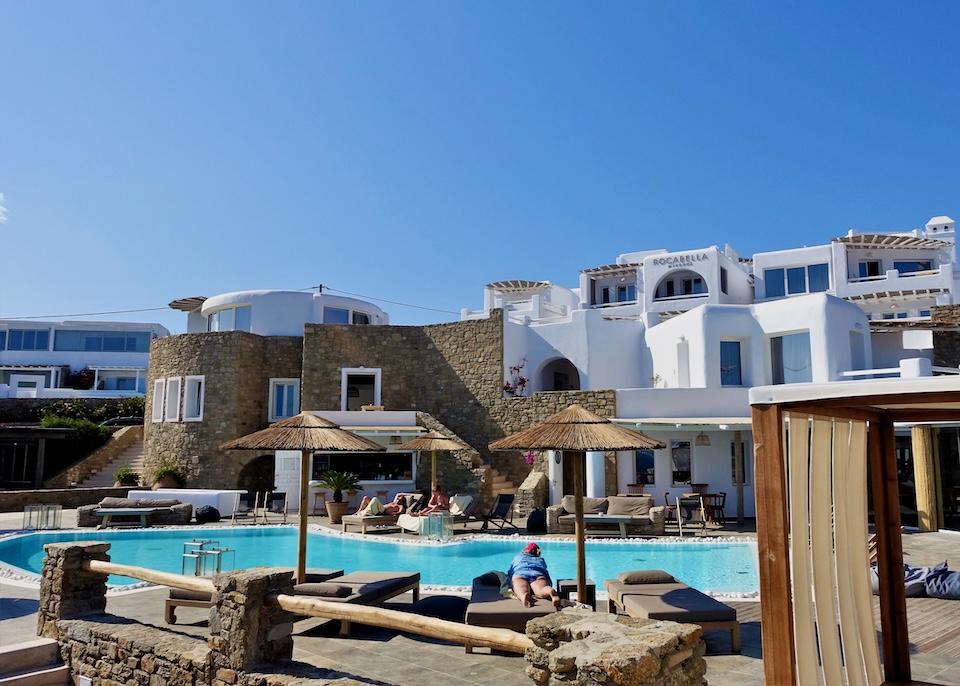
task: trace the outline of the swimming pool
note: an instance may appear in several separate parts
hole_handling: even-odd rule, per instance
[[[235,568],[263,565],[295,565],[298,533],[294,527],[262,527],[174,529],[40,533],[0,539],[0,561],[13,567],[39,574],[44,556],[43,544],[55,542],[94,540],[109,542],[111,561],[180,574],[184,542],[201,537],[218,541],[220,546],[235,550]],[[369,536],[311,533],[308,542],[307,567],[341,567],[346,570],[419,571],[423,585],[450,586],[470,586],[474,577],[492,569],[504,571],[527,539],[516,537],[469,537],[441,545],[424,545],[416,542]],[[661,568],[694,588],[722,596],[751,596],[757,593],[758,581],[755,543],[712,539],[622,541],[607,539],[587,542],[586,554],[587,576],[601,586],[604,579],[615,577],[622,570]],[[554,579],[576,577],[575,547],[572,540],[537,540]],[[132,584],[136,580],[110,576],[110,584]]]

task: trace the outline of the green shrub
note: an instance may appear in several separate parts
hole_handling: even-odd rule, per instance
[[[175,459],[171,457],[162,457],[154,467],[152,474],[154,483],[166,477],[176,480],[181,487],[185,485],[187,477],[186,472],[182,465]]]
[[[64,449],[68,449],[70,453],[76,455],[77,459],[92,452],[106,443],[112,435],[112,431],[106,427],[102,427],[88,419],[78,419],[70,417],[47,415],[41,421],[41,426],[45,428],[65,428],[73,430],[73,434],[61,440]]]
[[[119,483],[122,485],[139,485],[140,479],[140,474],[127,465],[121,465],[114,473],[115,482]]]

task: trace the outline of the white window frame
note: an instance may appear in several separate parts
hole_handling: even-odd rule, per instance
[[[377,406],[382,405],[381,396],[381,376],[382,370],[379,368],[368,368],[361,367],[357,368],[341,368],[341,411],[347,411],[347,385],[348,377],[352,375],[374,376],[374,401],[372,404]]]
[[[180,403],[181,377],[168,377],[166,380],[166,399],[164,417],[165,422],[180,422]]]
[[[166,384],[165,379],[158,379],[154,381],[153,390],[152,422],[157,423],[164,421],[164,400]]]
[[[288,418],[284,415],[278,414],[275,401],[277,386],[292,386],[294,395],[294,415],[300,411],[300,378],[271,378],[269,385],[269,397],[268,401],[269,409],[268,421],[273,422]]]
[[[205,376],[201,375],[185,376],[183,388],[183,422],[197,422],[202,421],[203,417],[205,388]],[[190,399],[195,395],[197,396],[196,405],[197,403],[196,411],[192,411]]]

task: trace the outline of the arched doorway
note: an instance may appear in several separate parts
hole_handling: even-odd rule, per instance
[[[242,467],[237,480],[237,488],[258,493],[262,496],[275,488],[275,456],[271,454],[259,455]]]
[[[701,274],[689,269],[676,269],[668,272],[656,286],[654,300],[668,300],[676,298],[685,298],[705,295],[709,293],[707,282]]]
[[[549,361],[542,366],[539,376],[538,391],[556,391],[579,390],[580,386],[579,373],[575,365],[565,358],[558,358]]]

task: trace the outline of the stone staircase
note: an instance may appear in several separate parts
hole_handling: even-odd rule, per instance
[[[79,484],[83,488],[110,487],[114,484],[114,474],[119,467],[126,465],[141,474],[141,483],[145,483],[144,464],[144,445],[142,440],[138,440],[130,446],[122,453],[103,468]]]
[[[491,484],[492,492],[492,498],[496,498],[501,493],[518,494],[518,488],[506,477],[502,475],[493,467],[487,467],[486,480]],[[517,505],[515,501],[514,506],[514,514],[516,514]]]
[[[71,683],[69,668],[61,662],[58,641],[47,638],[39,638],[25,642],[10,645],[0,648],[0,686],[66,686]]]

